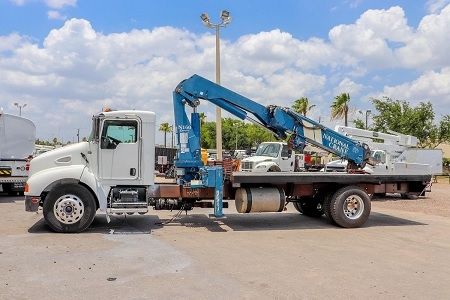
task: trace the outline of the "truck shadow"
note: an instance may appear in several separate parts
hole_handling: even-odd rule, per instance
[[[94,233],[109,234],[151,234],[155,230],[160,229],[162,221],[155,215],[111,215],[109,224],[107,221],[105,215],[100,214],[95,217],[91,225],[84,231],[79,234],[90,234]],[[40,234],[45,233],[53,233],[52,229],[48,226],[43,218],[42,218],[27,230],[30,233]]]
[[[111,215],[109,224],[104,215],[97,215],[90,227],[80,234],[90,234],[94,233],[107,234],[150,234],[159,229],[171,227],[204,228],[211,232],[246,231],[291,230],[330,229],[330,228],[343,229],[327,222],[324,217],[318,218],[312,218],[296,213],[265,213],[261,214],[249,214],[245,215],[237,214],[233,214],[227,215],[223,218],[210,217],[205,214],[193,214],[183,215],[173,219],[165,219],[155,215],[123,215],[119,216]],[[427,225],[427,224],[376,212],[372,212],[368,220],[361,228],[396,226],[410,226]],[[28,229],[29,233],[39,234],[52,232],[49,226],[45,223],[44,219],[41,219]]]
[[[12,196],[7,193],[3,192],[0,192],[0,204],[3,203],[13,203],[19,201],[24,200],[24,196]]]
[[[191,214],[187,216],[183,216],[164,226],[173,226],[180,225],[186,227],[202,227],[212,232],[243,231],[290,230],[315,229],[330,229],[328,228],[345,229],[334,225],[326,221],[325,217],[317,218],[312,218],[296,213],[270,214],[260,214],[236,215],[238,214],[227,215],[223,218],[211,218],[204,214]],[[372,212],[367,222],[360,228],[395,226],[409,226],[428,225],[423,223],[379,213]]]

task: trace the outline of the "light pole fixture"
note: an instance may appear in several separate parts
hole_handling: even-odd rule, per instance
[[[369,109],[364,111],[365,117],[365,128],[367,131],[368,127],[368,117],[371,113],[371,110]],[[363,111],[360,110],[359,113],[363,114]]]
[[[16,102],[16,103],[13,104],[18,107],[19,107],[19,116],[21,116],[22,107],[23,108],[27,106],[27,104],[20,105],[20,104]]]
[[[220,23],[211,23],[210,19],[207,13],[202,13],[200,17],[202,21],[206,27],[215,29],[216,37],[216,83],[220,85],[220,27],[226,27],[231,21],[230,13],[226,10],[222,10],[220,15],[221,21]],[[217,106],[216,109],[216,140],[217,156],[217,160],[222,161],[222,136],[221,113],[221,108]]]

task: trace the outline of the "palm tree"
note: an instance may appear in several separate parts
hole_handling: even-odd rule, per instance
[[[303,115],[304,116],[306,116],[307,112],[311,110],[312,108],[316,106],[317,105],[309,105],[309,99],[306,97],[302,97],[296,100],[295,100],[294,104],[292,107],[296,112]]]
[[[161,125],[160,123],[159,131],[165,132],[164,133],[164,146],[166,149],[166,137],[168,132],[169,134],[172,130],[172,127],[168,124],[170,123],[162,123]]]
[[[331,107],[331,115],[330,120],[345,118],[344,119],[345,126],[348,126],[348,110],[349,112],[348,102],[350,101],[350,97],[349,93],[343,93],[333,99],[335,99],[335,100],[330,107]]]
[[[205,122],[206,117],[205,113],[200,113],[199,116],[200,121],[200,125],[203,125]]]

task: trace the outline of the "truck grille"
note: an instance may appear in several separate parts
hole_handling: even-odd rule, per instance
[[[327,172],[344,172],[346,171],[346,167],[344,166],[327,166],[326,169]]]
[[[242,162],[241,165],[241,171],[251,171],[253,167],[253,163],[251,162]]]

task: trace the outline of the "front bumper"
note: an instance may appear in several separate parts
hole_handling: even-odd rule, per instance
[[[36,212],[38,211],[41,200],[41,198],[37,196],[27,196],[29,195],[25,196],[25,210],[28,212]]]

